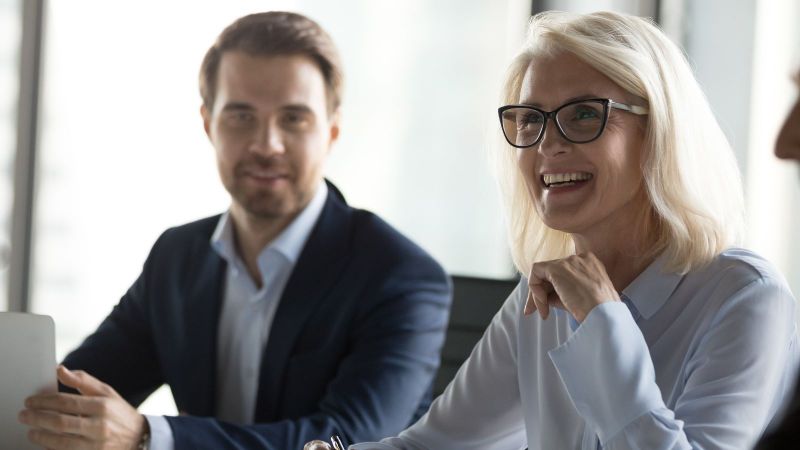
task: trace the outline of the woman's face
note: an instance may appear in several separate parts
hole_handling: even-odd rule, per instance
[[[576,144],[566,140],[549,119],[542,140],[535,146],[517,150],[518,164],[538,213],[548,227],[574,234],[621,233],[626,231],[642,208],[646,207],[641,162],[645,118],[622,110],[609,108],[609,115],[606,127],[600,137],[590,143]],[[586,98],[605,98],[618,102],[645,106],[605,76],[571,54],[564,52],[551,56],[534,58],[526,71],[521,88],[519,103],[535,106],[550,112],[569,101]],[[566,174],[579,174],[578,178],[588,179],[567,183],[549,183]]]

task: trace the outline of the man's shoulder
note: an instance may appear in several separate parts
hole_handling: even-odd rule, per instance
[[[328,196],[325,207],[320,217],[320,221],[315,229],[317,233],[323,231],[339,235],[348,240],[353,251],[368,251],[375,250],[377,245],[379,251],[419,252],[426,254],[420,247],[383,219],[371,211],[354,207],[348,204],[340,190],[332,183],[328,181]]]
[[[195,245],[199,242],[204,245],[210,242],[211,237],[220,219],[221,214],[216,215],[204,218],[166,229],[158,239],[154,247],[173,249],[176,247],[183,247]]]
[[[398,263],[405,261],[428,262],[438,267],[439,265],[428,252],[378,215],[368,210],[351,208],[352,221],[351,238],[353,251],[365,257],[376,258],[389,262]]]

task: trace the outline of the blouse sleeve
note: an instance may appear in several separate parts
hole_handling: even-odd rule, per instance
[[[362,443],[351,446],[350,450],[380,450],[384,449],[405,450],[438,449],[448,448],[464,450],[520,449],[525,448],[525,429],[517,375],[517,334],[523,302],[521,285],[518,285],[495,316],[483,336],[443,393],[433,402],[429,411],[416,423],[396,437],[384,439],[381,444]]]
[[[662,399],[647,344],[623,302],[606,303],[595,308],[569,340],[549,353],[579,414],[596,433],[603,449],[748,449],[762,432],[775,408],[774,399],[779,397],[786,362],[794,360],[795,346],[793,299],[783,284],[766,277],[749,283],[730,297],[715,314],[694,353],[686,357],[686,379],[674,410],[667,409]]]

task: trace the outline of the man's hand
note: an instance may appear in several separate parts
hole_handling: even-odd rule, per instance
[[[314,440],[309,442],[304,445],[303,450],[332,450],[331,446],[323,441],[319,440]]]
[[[146,420],[111,387],[83,371],[71,371],[60,365],[57,370],[57,377],[61,383],[79,391],[82,395],[63,393],[41,394],[32,396],[26,399],[25,404],[26,409],[20,412],[19,421],[31,428],[28,437],[31,442],[53,450],[68,449],[87,449],[126,450],[136,449],[148,426]]]
[[[525,316],[538,310],[543,320],[549,316],[549,308],[553,306],[566,309],[580,324],[594,307],[602,303],[612,301],[619,301],[619,296],[610,280],[602,263],[591,253],[585,253],[561,259],[533,264],[528,280],[529,292],[524,311]]]

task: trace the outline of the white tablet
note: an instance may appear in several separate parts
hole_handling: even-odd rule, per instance
[[[2,437],[2,448],[27,450],[39,448],[28,442],[27,437],[28,428],[17,421],[18,413],[24,408],[24,399],[35,393],[48,390],[53,391],[57,390],[55,348],[55,332],[53,319],[48,316],[20,313],[0,312],[0,437]]]

